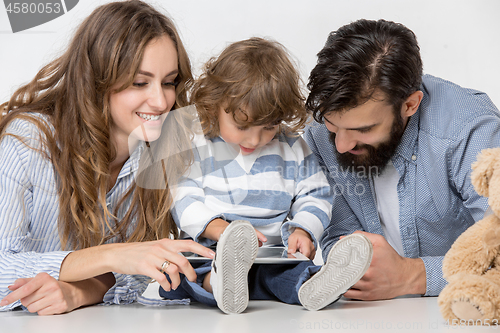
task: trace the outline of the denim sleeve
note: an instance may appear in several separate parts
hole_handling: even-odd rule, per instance
[[[500,147],[500,121],[497,115],[482,115],[471,120],[461,131],[456,142],[456,144],[450,152],[451,166],[451,181],[461,195],[464,203],[464,206],[468,208],[475,221],[480,220],[483,216],[486,209],[484,198],[478,195],[471,182],[470,175],[472,171],[471,165],[476,161],[478,155],[483,149],[496,147]]]
[[[438,296],[447,283],[443,277],[442,266],[443,256],[438,257],[434,256],[432,257],[422,257],[425,267],[426,273],[426,292],[424,296]]]

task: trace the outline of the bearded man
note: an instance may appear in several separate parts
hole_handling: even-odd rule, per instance
[[[345,293],[345,297],[363,300],[387,299],[409,294],[437,296],[447,283],[442,276],[442,259],[457,237],[471,225],[482,218],[488,207],[487,199],[479,196],[474,190],[470,180],[471,165],[482,149],[500,146],[500,117],[497,109],[485,94],[423,73],[419,47],[414,33],[403,25],[383,20],[374,21],[359,20],[332,32],[318,56],[318,61],[309,78],[307,107],[313,112],[315,122],[306,129],[304,137],[324,168],[334,194],[332,219],[320,242],[323,253],[329,253],[329,249],[340,237],[355,232],[363,233],[371,240],[374,250],[371,266],[361,280]]]

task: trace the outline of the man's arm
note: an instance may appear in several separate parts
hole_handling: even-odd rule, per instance
[[[430,296],[437,296],[447,283],[442,274],[442,262],[445,253],[441,256],[429,256],[413,259],[400,257],[387,243],[381,236],[369,234],[374,247],[374,258],[371,266],[363,278],[347,293],[346,297],[368,300],[373,299],[384,299],[409,294],[418,294]],[[500,145],[500,122],[497,116],[487,116],[483,115],[464,125],[456,136],[458,138],[448,150],[448,159],[451,163],[449,178],[455,192],[460,194],[464,205],[476,221],[483,217],[486,199],[478,195],[470,182],[471,165],[476,159],[477,154],[483,149]],[[450,238],[450,247],[454,240]]]
[[[334,191],[333,196],[333,202],[332,219],[322,235],[320,241],[324,259],[333,245],[343,236],[356,232],[361,232],[367,236],[372,243],[374,250],[372,264],[363,278],[344,295],[347,297],[365,300],[388,299],[407,294],[426,294],[427,281],[426,266],[421,258],[414,259],[401,257],[388,243],[383,236],[377,234],[365,232],[363,226],[341,193]],[[321,166],[327,170],[327,167],[316,144],[314,130],[308,127],[304,136],[311,149],[317,156]],[[327,176],[330,186],[336,186],[335,180],[327,171]]]

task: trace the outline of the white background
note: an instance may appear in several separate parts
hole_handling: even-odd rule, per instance
[[[500,107],[500,18],[500,0],[315,0],[225,0],[149,0],[155,7],[167,13],[176,23],[192,60],[194,72],[199,74],[199,68],[209,57],[217,54],[227,43],[255,36],[269,37],[277,40],[286,46],[297,61],[305,83],[316,62],[316,55],[325,42],[329,32],[359,18],[376,19],[382,18],[402,23],[414,31],[418,38],[424,63],[424,72],[447,79],[466,87],[473,88],[486,92],[496,104]],[[52,21],[26,31],[12,34],[5,8],[0,3],[0,101],[5,102],[19,85],[28,82],[42,66],[61,53],[78,24],[97,6],[110,1],[98,0],[80,0],[76,7],[64,15]]]

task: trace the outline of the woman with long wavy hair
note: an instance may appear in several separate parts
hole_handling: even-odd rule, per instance
[[[19,306],[42,315],[68,312],[81,306],[102,302],[119,304],[134,301],[149,301],[141,297],[150,279],[156,279],[165,290],[178,287],[181,272],[193,281],[196,277],[195,272],[179,251],[189,251],[213,258],[213,251],[191,241],[174,240],[177,236],[177,228],[170,215],[171,195],[169,189],[148,189],[136,183],[139,161],[142,154],[159,135],[168,112],[187,105],[187,92],[192,80],[189,59],[171,20],[148,5],[138,0],[105,4],[97,8],[80,26],[65,53],[41,69],[32,81],[18,89],[8,101],[0,106],[5,111],[0,122],[0,279],[0,310],[7,310]],[[170,159],[167,167],[181,174],[187,161]],[[179,132],[172,145],[177,146],[189,140]]]

